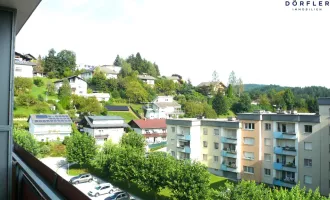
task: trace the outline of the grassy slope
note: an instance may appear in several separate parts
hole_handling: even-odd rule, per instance
[[[227,115],[220,115],[217,117],[221,118],[225,118],[233,116],[235,116],[235,115],[230,109],[229,112]]]
[[[108,111],[107,115],[112,116],[119,116],[123,118],[124,118],[124,119],[126,123],[132,120],[137,119],[139,118],[133,113],[129,111]]]

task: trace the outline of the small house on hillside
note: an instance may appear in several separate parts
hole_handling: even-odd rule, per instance
[[[181,109],[181,105],[173,99],[173,96],[158,96],[158,97],[154,99],[151,103],[144,107],[146,114],[145,113],[146,118],[151,119],[160,119],[177,118],[181,115],[185,114],[184,113]]]
[[[144,73],[145,74],[139,75],[138,76],[139,80],[140,79],[145,83],[151,86],[154,86],[155,82],[155,79],[157,79],[153,77]]]
[[[221,92],[225,92],[227,87],[221,82],[203,82],[201,83],[197,86],[199,89],[204,91],[208,93],[209,95],[211,92],[215,92],[215,93],[219,91]]]
[[[28,119],[29,127],[29,132],[39,141],[45,142],[48,141],[54,141],[59,139],[61,142],[66,136],[70,136],[72,129],[71,127],[72,121],[68,115],[66,114],[31,114]]]
[[[112,65],[104,65],[99,68],[101,72],[105,73],[107,79],[111,79],[112,78],[117,79],[119,73],[121,69],[121,67]]]
[[[27,56],[19,53],[17,52],[15,52],[15,56],[14,71],[14,77],[20,77],[29,78],[33,78],[33,67],[37,65],[36,64],[32,62],[31,63],[32,59],[31,56]],[[33,55],[32,57],[34,58]]]
[[[147,143],[150,144],[158,143],[166,141],[167,134],[166,123],[166,119],[141,119],[137,120],[130,120],[129,125],[133,128],[135,132],[142,134],[146,139]]]
[[[72,94],[80,95],[81,96],[85,96],[87,93],[87,82],[78,76],[72,76],[61,80],[59,80],[54,82],[55,86],[57,92],[61,86],[62,88],[63,82],[66,79],[69,81],[70,86],[72,90]]]
[[[110,94],[108,93],[89,93],[91,94],[86,94],[85,97],[94,97],[99,101],[109,101],[110,97]]]
[[[123,118],[118,116],[85,116],[85,117],[82,123],[84,132],[89,133],[87,134],[95,138],[97,144],[99,145],[103,145],[105,141],[110,140],[114,143],[118,143],[125,132],[124,128],[128,127],[129,126],[125,123]]]

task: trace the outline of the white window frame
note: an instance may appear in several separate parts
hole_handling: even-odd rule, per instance
[[[216,136],[220,135],[220,130],[218,129],[214,129],[214,136]],[[217,133],[216,134],[216,132],[217,132]]]
[[[220,145],[219,147],[219,143],[215,142],[214,143],[214,149],[215,149],[219,149]],[[216,144],[217,144],[217,148],[216,148]]]
[[[304,158],[304,167],[312,167],[312,159]]]
[[[219,162],[219,156],[213,156],[214,163],[215,162]]]
[[[172,134],[173,133],[177,132],[176,131],[176,127],[171,127]]]
[[[208,157],[208,154],[203,154],[203,161],[207,161]]]
[[[304,125],[304,133],[309,134],[313,132],[313,126],[311,125]],[[308,129],[306,132],[306,127]],[[310,127],[310,131],[309,129]]]
[[[255,143],[255,138],[251,137],[244,137],[243,139],[243,143],[246,145],[254,145]],[[246,139],[249,140],[254,141],[251,143],[249,143],[245,141]]]
[[[251,152],[243,151],[243,158],[247,160],[254,160],[255,157],[254,152]]]
[[[271,176],[271,169],[264,168],[264,172],[265,176]],[[269,174],[267,173],[269,170]]]
[[[272,130],[271,125],[271,123],[265,123],[265,131],[271,131]]]
[[[208,129],[207,128],[203,128],[203,135],[208,135]]]
[[[206,148],[208,147],[208,142],[207,141],[203,141],[203,147]]]

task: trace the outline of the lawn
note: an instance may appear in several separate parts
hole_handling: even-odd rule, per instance
[[[82,168],[77,164],[73,164],[75,165],[70,166],[68,171],[68,175],[75,176],[80,175],[78,174],[88,173],[88,169],[86,167],[82,167]]]
[[[131,104],[125,103],[113,103],[113,105],[118,105],[129,106],[127,107],[131,106],[134,110],[136,110],[142,117],[144,112],[142,108],[143,104],[139,104],[129,103]]]
[[[217,117],[222,118],[234,117],[235,115],[230,109],[227,115],[220,115]]]
[[[124,118],[125,122],[127,123],[132,120],[138,119],[137,116],[132,113],[133,112],[127,111],[108,111],[107,115],[108,114],[110,116],[119,116],[123,118]]]
[[[35,106],[24,107],[22,106],[17,106],[15,110],[14,111],[14,118],[28,117],[30,114],[34,114],[37,113],[33,110],[37,107]],[[52,113],[50,109],[48,110],[43,114],[50,114]]]
[[[47,83],[49,82],[53,82],[59,79],[50,79],[43,77],[44,78],[40,78],[43,80],[44,84],[43,86],[39,87],[33,84],[32,90],[31,91],[31,95],[35,97],[36,98],[38,98],[38,95],[42,95],[45,99],[46,93]],[[58,99],[57,98],[56,94],[55,96],[47,96],[47,100],[51,100],[50,99],[54,100]]]

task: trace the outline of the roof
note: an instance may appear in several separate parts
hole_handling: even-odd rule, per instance
[[[133,120],[128,123],[132,126],[133,123],[135,123],[139,128],[144,129],[166,129],[166,119],[141,119],[137,120]]]
[[[68,80],[73,78],[77,78],[81,80],[87,82],[85,80],[80,77],[76,75],[77,76],[73,76],[61,79],[61,80],[54,81],[54,83],[62,82],[67,79],[68,79]]]
[[[33,55],[29,54],[25,54],[24,56],[28,57],[34,60],[36,60],[36,59]]]
[[[154,80],[157,79],[149,75],[138,75],[138,79],[139,78],[143,80]]]
[[[129,126],[125,123],[123,118],[118,116],[85,116],[85,120],[86,120],[88,126],[92,128],[116,128],[127,127]],[[95,121],[106,120],[120,120],[124,121],[122,123],[114,124],[93,124],[94,119]]]
[[[104,66],[105,67],[101,67],[99,68],[101,72],[108,74],[119,74],[119,73],[112,69],[110,68],[112,67],[108,67]]]
[[[114,106],[108,105],[104,107],[109,111],[129,111],[129,110],[128,106]]]
[[[197,87],[211,86],[209,85],[213,84],[213,82],[204,82],[200,83]],[[220,84],[225,88],[227,87],[221,82],[214,82],[214,83],[219,84]]]
[[[54,125],[61,124],[72,124],[72,121],[68,114],[31,114],[28,119],[29,122],[31,118],[33,124],[42,125],[47,125],[56,124]]]
[[[329,98],[325,97],[321,97],[323,98],[318,98],[318,104],[321,105],[330,105],[330,98],[328,97]]]
[[[181,107],[181,105],[174,100],[171,102],[154,102],[155,105],[160,108],[173,107]]]
[[[27,61],[23,61],[15,60],[15,64],[20,65],[35,66],[36,66],[36,63],[31,62]]]

